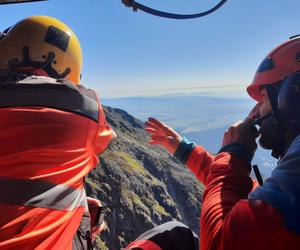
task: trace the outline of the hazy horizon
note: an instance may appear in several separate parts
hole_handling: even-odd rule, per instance
[[[136,98],[140,97],[145,98],[157,97],[180,96],[204,96],[226,98],[238,98],[245,99],[250,98],[246,91],[246,87],[242,86],[238,88],[233,85],[215,85],[217,86],[188,87],[168,89],[154,89],[146,91],[127,90],[127,92],[115,92],[114,94],[102,95],[100,90],[98,92],[101,99],[109,99],[130,98]]]
[[[180,134],[185,136],[189,139],[207,148],[210,152],[215,153],[220,149],[224,131],[232,124],[236,121],[244,119],[255,104],[255,102],[249,98],[232,98],[215,96],[185,95],[170,95],[166,96],[144,97],[131,97],[108,99],[102,99],[102,104],[116,108],[122,109],[139,120],[144,121],[149,117],[156,117],[176,130]],[[259,149],[254,159],[253,163],[259,165],[263,176],[265,177],[269,176],[271,171],[276,165],[276,160],[270,156],[270,151]]]

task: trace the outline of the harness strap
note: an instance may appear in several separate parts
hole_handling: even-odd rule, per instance
[[[50,208],[56,210],[73,211],[76,207],[86,206],[86,195],[84,189],[75,189],[66,185],[60,184],[54,184],[40,180],[21,179],[17,179],[6,177],[0,177],[0,190],[4,191],[0,193],[0,204],[21,205],[34,207],[41,208]]]
[[[24,79],[24,80],[14,83],[0,85],[0,108],[30,106],[36,106],[52,108],[74,113],[80,115],[84,116],[97,122],[99,118],[98,103],[97,96],[94,91],[87,89],[80,85],[76,86],[72,83],[66,80],[58,80],[48,77],[40,77],[32,76]]]

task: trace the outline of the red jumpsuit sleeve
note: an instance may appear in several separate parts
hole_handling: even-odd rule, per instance
[[[206,179],[209,172],[209,170],[214,158],[214,156],[207,151],[204,147],[197,145],[193,142],[189,141],[187,138],[183,137],[183,138],[174,154],[174,157],[182,163],[186,165],[201,183],[205,185],[206,183]]]
[[[206,182],[206,188],[203,195],[202,209],[200,223],[201,232],[200,233],[201,250],[208,250],[267,249],[278,249],[276,248],[270,248],[271,244],[267,239],[272,239],[274,231],[280,232],[281,224],[280,225],[281,218],[280,214],[272,207],[266,204],[256,200],[248,200],[248,194],[252,191],[253,185],[253,181],[249,176],[251,167],[247,162],[232,154],[228,153],[220,153],[213,160]]]
[[[183,137],[183,138],[178,147],[174,155],[179,161],[187,166],[201,183],[206,187],[207,181],[207,177],[210,172],[211,166],[215,160],[215,156],[210,153],[203,147],[194,143]],[[235,155],[237,155],[246,162],[251,162],[253,155],[248,152],[244,147],[236,143],[232,143],[221,148],[219,152],[231,152]],[[255,184],[256,187],[256,183]]]
[[[206,185],[206,181],[209,171],[209,170],[214,159],[214,156],[207,151],[206,149],[201,146],[197,145],[193,150],[190,155],[186,163],[185,162],[186,165],[203,185]]]
[[[115,134],[114,132],[107,122],[105,116],[102,105],[101,104],[99,100],[99,115],[97,131],[96,137],[94,143],[94,151],[96,155],[103,153],[110,143],[115,136]]]
[[[233,156],[228,153],[219,153],[214,159],[211,165],[210,172],[207,177],[206,184],[206,188],[203,195],[202,208],[200,224],[201,231],[200,235],[201,243],[201,249],[208,250],[219,249],[219,245],[221,241],[221,236],[224,221],[226,216],[231,210],[234,205],[241,199],[245,199],[252,188],[252,182],[249,176],[250,171],[250,167],[238,158]]]

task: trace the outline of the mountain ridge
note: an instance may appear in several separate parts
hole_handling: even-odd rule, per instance
[[[190,227],[198,234],[199,230],[200,202],[202,198],[203,186],[199,183],[188,169],[177,161],[165,151],[162,147],[152,146],[147,143],[149,137],[143,129],[143,123],[122,109],[108,107],[104,107],[104,109],[107,121],[117,134],[119,136],[100,157],[100,165],[94,169],[86,179],[86,189],[88,195],[93,196],[110,205],[112,208],[111,216],[107,218],[108,229],[96,239],[96,244],[95,249],[103,249],[118,250],[125,246],[139,236],[139,235],[155,226],[171,220],[177,220],[181,221]]]

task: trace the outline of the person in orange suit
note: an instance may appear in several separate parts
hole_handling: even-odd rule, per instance
[[[80,84],[82,61],[82,54],[80,44],[76,36],[69,27],[57,19],[45,16],[35,16],[23,19],[13,26],[5,30],[0,36],[0,130],[0,186],[2,191],[0,195],[0,249],[70,249],[74,248],[81,249],[91,247],[89,242],[73,241],[79,227],[81,240],[89,240],[91,236],[87,199],[84,188],[84,178],[99,162],[98,157],[107,147],[115,135],[113,131],[106,122],[102,106],[96,93]],[[91,201],[99,205],[97,201]]]
[[[161,145],[190,169],[205,187],[202,203],[202,211],[200,221],[200,250],[263,250],[267,249],[278,250],[298,250],[300,245],[300,218],[299,214],[300,204],[300,37],[298,36],[290,39],[271,51],[259,66],[252,83],[247,89],[248,93],[257,103],[246,119],[234,123],[224,134],[222,147],[216,155],[209,153],[205,148],[186,139],[164,123],[154,118],[149,118],[146,124],[146,131],[152,135],[150,143],[156,145]],[[273,171],[270,177],[260,186],[250,176],[251,162],[257,148],[256,139],[258,135],[261,146],[272,151],[272,155],[279,159],[277,166]],[[170,244],[181,241],[180,234],[176,237],[168,235],[171,231],[166,229],[160,232],[160,236],[167,245],[161,247],[155,233],[148,237],[141,237],[127,249],[154,249],[159,250],[192,249],[185,245],[185,247],[171,248]],[[153,242],[155,243],[155,248],[148,248]],[[259,125],[259,130],[256,129],[255,125]]]

